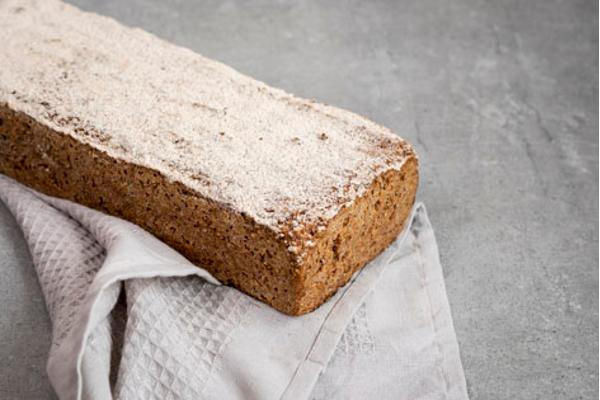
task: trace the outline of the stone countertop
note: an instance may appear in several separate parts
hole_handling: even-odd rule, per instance
[[[81,8],[110,16],[231,65],[242,72],[293,93],[346,108],[384,124],[413,143],[420,155],[422,179],[418,197],[426,204],[437,235],[447,288],[471,399],[598,398],[598,3],[593,1],[436,1],[318,2],[214,1],[70,0]],[[50,323],[22,234],[4,206],[0,207],[0,399],[32,399],[55,398],[44,371],[50,339]]]

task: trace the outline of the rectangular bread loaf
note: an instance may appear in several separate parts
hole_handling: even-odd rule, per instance
[[[72,200],[138,224],[226,283],[291,315],[300,315],[316,308],[392,242],[402,229],[414,200],[418,179],[418,159],[409,144],[383,127],[353,113],[294,96],[243,75],[230,68],[140,30],[125,27],[111,19],[84,12],[55,0],[0,0],[0,172],[44,193]]]

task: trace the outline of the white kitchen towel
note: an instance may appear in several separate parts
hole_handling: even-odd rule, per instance
[[[404,233],[382,254],[353,277],[352,281],[316,311],[301,317],[286,316],[232,288],[220,285],[208,272],[194,266],[172,249],[135,225],[70,202],[45,196],[0,175],[0,198],[12,212],[24,232],[42,288],[53,325],[53,339],[48,362],[48,375],[60,399],[467,399],[467,392],[434,236],[423,204],[416,204]]]

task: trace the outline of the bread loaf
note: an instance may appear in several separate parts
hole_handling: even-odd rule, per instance
[[[418,180],[417,157],[409,144],[381,126],[355,114],[309,100],[301,99],[252,79],[189,50],[165,42],[141,30],[124,27],[113,20],[79,10],[59,1],[5,0],[0,3],[0,172],[48,195],[65,198],[133,222],[154,234],[219,279],[292,316],[314,310],[397,237],[413,204]]]

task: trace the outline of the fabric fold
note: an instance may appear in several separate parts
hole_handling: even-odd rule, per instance
[[[42,195],[4,176],[0,176],[0,198],[14,215],[27,240],[53,325],[53,340],[48,362],[48,375],[60,399],[160,399],[165,398],[188,399],[300,399],[381,397],[386,398],[466,399],[467,393],[434,236],[423,204],[416,205],[404,232],[388,249],[358,273],[327,302],[312,313],[299,317],[289,317],[232,288],[221,285],[206,271],[193,265],[178,253],[135,225],[71,202]]]

